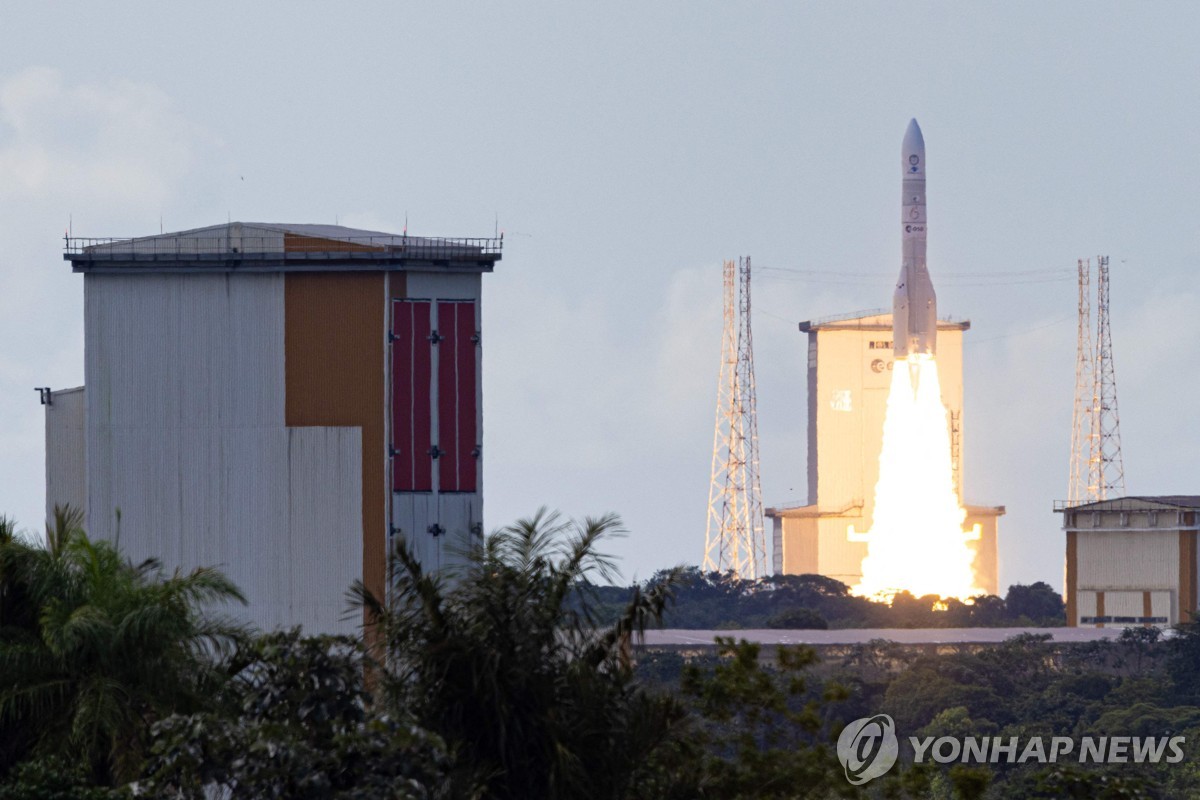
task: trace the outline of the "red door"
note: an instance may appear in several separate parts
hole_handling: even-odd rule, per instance
[[[403,492],[432,492],[432,378],[431,305],[430,301],[398,301],[393,304],[392,347],[392,426],[393,490]]]
[[[438,332],[440,338],[438,360],[438,401],[439,490],[445,492],[474,492],[477,488],[477,462],[479,451],[477,416],[477,391],[476,370],[478,341],[475,318],[475,301],[440,301],[438,305]]]

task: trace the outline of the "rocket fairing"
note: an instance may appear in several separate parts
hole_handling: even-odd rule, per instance
[[[893,299],[893,332],[894,356],[898,359],[920,354],[935,355],[937,324],[936,297],[926,264],[926,245],[927,241],[925,149],[922,133],[916,120],[912,119],[907,129],[902,146],[902,266]]]

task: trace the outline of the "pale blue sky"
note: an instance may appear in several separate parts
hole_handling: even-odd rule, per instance
[[[764,500],[769,504],[805,499],[804,343],[794,321],[888,304],[899,261],[897,152],[909,117],[920,119],[929,152],[930,265],[943,313],[971,318],[966,367],[966,478],[969,500],[1008,506],[1001,528],[1001,582],[1062,581],[1063,539],[1050,503],[1065,496],[1074,351],[1074,282],[1017,282],[1027,270],[1070,270],[1078,258],[1108,252],[1113,261],[1113,326],[1126,468],[1131,493],[1200,493],[1195,397],[1200,396],[1200,240],[1200,10],[1185,3],[790,3],[422,4],[211,3],[38,4],[0,0],[0,388],[0,507],[32,527],[42,514],[42,420],[33,385],[72,386],[82,381],[82,283],[61,261],[61,234],[70,217],[79,235],[139,235],[236,219],[356,224],[417,234],[475,236],[506,230],[505,258],[485,283],[485,480],[489,527],[548,504],[574,515],[618,511],[633,533],[616,548],[629,578],[702,557],[720,321],[720,261],[749,253],[758,265],[878,276],[800,282],[761,272],[755,319]]]

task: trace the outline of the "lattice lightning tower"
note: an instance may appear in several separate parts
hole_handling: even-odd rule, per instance
[[[736,265],[733,261],[724,261],[724,320],[704,561],[703,571],[732,572],[743,580],[769,576],[760,486],[751,315],[751,261],[747,256]]]
[[[1110,493],[1122,496],[1126,491],[1120,440],[1119,423],[1109,310],[1109,257],[1100,255],[1097,259],[1096,332],[1094,343],[1091,338],[1090,303],[1090,260],[1078,261],[1079,318],[1078,323],[1076,379],[1068,504],[1074,505],[1107,499]]]
[[[1090,292],[1090,260],[1079,259],[1078,264],[1078,306],[1076,371],[1073,409],[1070,472],[1068,494],[1068,504],[1072,506],[1095,500],[1088,492],[1092,434],[1091,412],[1095,404],[1094,346],[1091,335]]]
[[[1100,255],[1097,259],[1098,274],[1097,291],[1097,332],[1095,366],[1095,402],[1092,420],[1092,449],[1089,460],[1089,495],[1094,494],[1099,501],[1106,499],[1110,491],[1120,495],[1125,495],[1125,481],[1120,439],[1118,410],[1109,313],[1109,257]]]

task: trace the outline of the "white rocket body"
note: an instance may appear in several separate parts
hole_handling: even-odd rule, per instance
[[[902,266],[893,301],[893,333],[894,355],[898,359],[920,354],[935,355],[937,324],[936,297],[926,264],[926,244],[927,240],[925,148],[922,133],[914,118],[908,126],[902,146]]]

